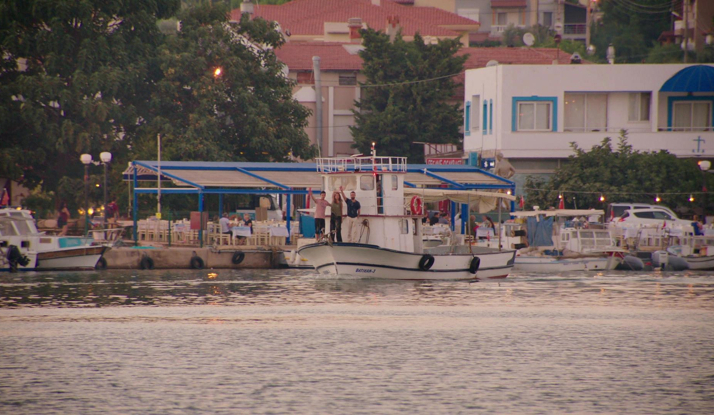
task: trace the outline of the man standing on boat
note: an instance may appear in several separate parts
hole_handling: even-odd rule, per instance
[[[326,196],[326,191],[321,191],[320,195],[320,199],[315,198],[311,188],[309,190],[310,196],[315,204],[315,237],[317,241],[324,234],[325,224],[325,213],[326,207],[330,206],[330,202],[325,200]]]
[[[359,242],[358,226],[361,207],[360,202],[356,200],[356,193],[353,191],[350,192],[350,197],[349,199],[345,196],[342,185],[340,187],[340,192],[347,205],[347,216],[344,220],[343,229],[346,229],[347,235],[346,242],[355,243]]]

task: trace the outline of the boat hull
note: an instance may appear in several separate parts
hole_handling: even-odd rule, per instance
[[[107,248],[104,246],[88,246],[51,251],[39,252],[37,255],[36,270],[42,270],[73,269],[94,269]]]
[[[611,256],[607,257],[603,256],[581,257],[570,258],[554,256],[555,257],[541,256],[516,256],[514,264],[514,270],[529,272],[535,272],[552,273],[572,271],[590,271],[611,270],[615,269],[619,262],[615,257]]]
[[[315,244],[307,245],[299,249],[298,253],[310,262],[318,273],[332,275],[346,275],[362,277],[409,280],[468,280],[507,277],[513,266],[514,251],[496,251],[476,254],[435,254],[433,265],[425,270],[420,267],[420,263],[426,254],[418,254],[381,248],[375,245],[344,243],[330,244]],[[475,257],[479,258],[479,266],[475,273],[471,272],[470,267]]]
[[[714,256],[680,256],[687,264],[690,270],[714,270]]]

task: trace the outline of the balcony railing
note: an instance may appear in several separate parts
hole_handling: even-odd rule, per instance
[[[587,25],[583,23],[584,24],[565,24],[564,27],[564,31],[563,33],[567,35],[574,34],[586,34],[586,27]]]

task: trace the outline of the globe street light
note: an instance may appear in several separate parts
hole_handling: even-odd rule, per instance
[[[84,178],[85,186],[85,190],[84,194],[85,198],[84,208],[85,216],[85,230],[84,235],[86,236],[88,233],[88,214],[89,216],[88,209],[88,203],[89,181],[89,166],[92,162],[92,156],[89,154],[82,154],[80,157],[81,162],[85,165],[85,173]]]
[[[111,152],[101,152],[100,157],[101,161],[104,166],[104,192],[103,207],[104,223],[107,224],[108,220],[106,206],[107,208],[107,173],[108,163],[111,162],[112,156]]]

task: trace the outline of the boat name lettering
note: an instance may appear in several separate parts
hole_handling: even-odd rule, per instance
[[[358,273],[375,273],[376,271],[375,269],[359,268],[357,268],[356,271]]]

